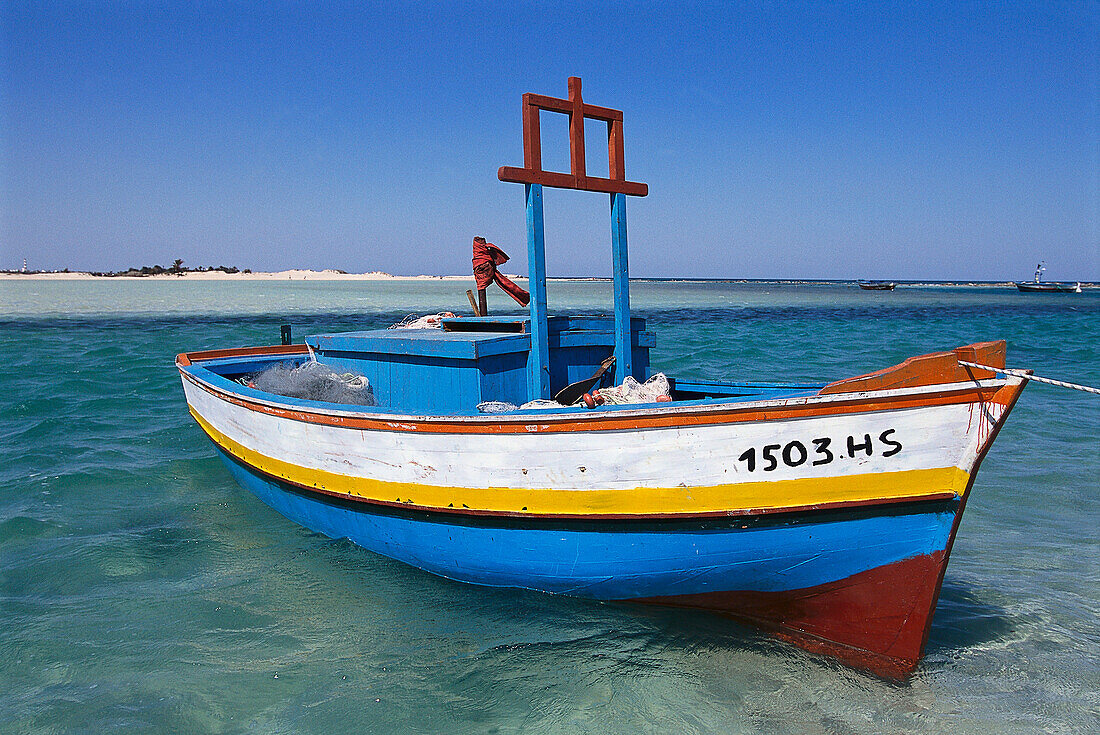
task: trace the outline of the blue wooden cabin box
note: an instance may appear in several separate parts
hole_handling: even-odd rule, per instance
[[[443,329],[377,330],[308,336],[306,340],[319,359],[339,371],[348,370],[368,377],[380,406],[418,415],[476,414],[476,405],[487,400],[521,404],[536,396],[530,396],[529,377],[532,367],[530,318],[525,315],[449,319],[443,321]],[[611,316],[561,316],[547,318],[551,396],[567,384],[590,377],[604,360],[615,352],[615,318]],[[630,319],[632,374],[642,382],[649,376],[649,350],[656,343],[643,318]]]

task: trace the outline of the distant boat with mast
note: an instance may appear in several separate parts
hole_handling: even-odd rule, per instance
[[[1037,265],[1033,282],[1016,282],[1016,287],[1022,292],[1072,293],[1081,293],[1082,291],[1080,282],[1041,282],[1042,273],[1045,271],[1045,262],[1041,262]]]

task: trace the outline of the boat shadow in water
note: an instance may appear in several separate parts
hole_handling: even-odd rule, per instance
[[[477,586],[435,575],[361,548],[346,539],[334,540],[305,530],[300,532],[326,550],[326,566],[358,580],[347,588],[356,590],[358,605],[368,600],[388,608],[384,617],[401,620],[407,631],[453,638],[477,657],[493,658],[517,651],[551,650],[564,657],[576,654],[602,656],[627,668],[650,669],[662,667],[669,652],[725,651],[734,654],[811,656],[799,649],[754,628],[709,611],[620,601],[608,602],[517,588]],[[833,663],[825,657],[819,658],[826,666]]]
[[[932,657],[945,656],[952,657],[956,652],[1006,638],[1016,629],[1005,609],[982,597],[980,589],[964,582],[944,580],[926,648],[926,656]]]

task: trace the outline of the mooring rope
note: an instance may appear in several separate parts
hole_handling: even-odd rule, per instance
[[[1062,387],[1078,390],[1095,394],[1100,394],[1100,389],[1083,385],[1037,376],[1026,370],[993,367],[965,361],[959,360],[959,364],[1009,375],[1013,375],[1040,382]]]

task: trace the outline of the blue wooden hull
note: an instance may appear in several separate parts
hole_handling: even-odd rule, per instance
[[[494,517],[447,516],[419,511],[405,512],[311,493],[269,477],[221,453],[234,477],[269,506],[303,526],[333,538],[348,538],[359,546],[442,576],[474,584],[523,588],[604,600],[648,599],[733,591],[786,592],[809,589],[913,558],[945,553],[958,509],[958,500],[900,506],[862,507],[854,510],[685,521],[524,521]]]

